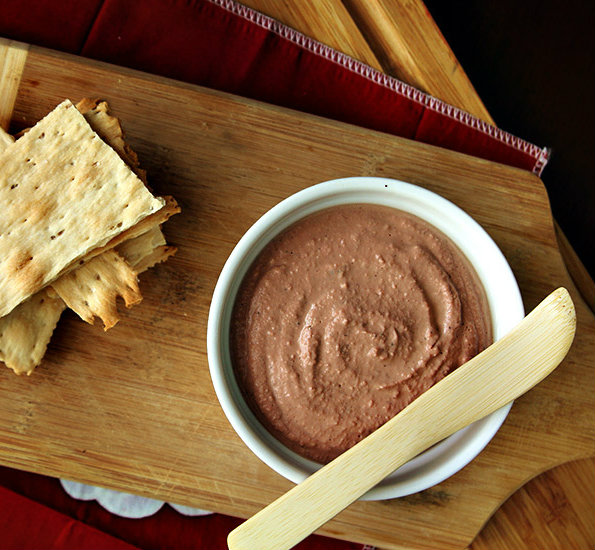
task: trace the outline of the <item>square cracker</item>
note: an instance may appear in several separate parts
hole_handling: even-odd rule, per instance
[[[114,150],[101,140],[70,101],[66,100],[13,144],[8,146],[0,155],[0,202],[3,206],[3,215],[0,219],[0,317],[4,316],[27,298],[57,278],[92,250],[117,241],[116,236],[162,208],[166,201],[153,197],[142,182],[130,169]]]
[[[64,301],[50,288],[43,289],[15,308],[11,313],[0,319],[0,360],[18,374],[30,374],[41,361],[55,327],[68,302],[79,315],[85,318],[77,308],[80,303],[84,313],[89,311],[89,302],[79,287],[74,287],[72,295],[65,284],[62,288]],[[154,227],[137,237],[124,241],[116,250],[130,266],[121,277],[124,281],[137,278],[132,272],[141,273],[156,264],[163,261],[176,252],[176,248],[167,244],[157,223],[179,210],[171,200],[167,200],[167,207],[139,224],[147,228],[153,223]],[[112,285],[93,286],[93,291],[102,291],[102,296],[95,296],[93,300],[100,308],[90,310],[92,314],[101,317],[106,327],[113,325],[118,319],[113,314],[116,295],[129,292],[127,284],[116,276],[117,268],[110,263],[100,261],[104,254],[113,255],[114,251],[107,251],[71,272],[76,274],[81,287],[85,288],[88,281],[96,282],[98,274],[103,281],[115,278]],[[115,150],[144,182],[146,177],[144,170],[140,169],[137,156],[125,141],[119,119],[110,115],[107,103],[85,99],[77,104],[77,108],[85,117],[94,131]],[[14,142],[14,138],[0,129],[0,152]],[[103,277],[93,266],[97,265],[95,259],[108,271]],[[136,298],[124,296],[125,301],[129,306]],[[125,262],[120,262],[116,265],[122,270]],[[114,298],[105,304],[108,295]]]
[[[87,322],[92,324],[97,316],[103,321],[105,331],[114,326],[119,321],[116,300],[120,295],[128,308],[140,302],[142,298],[138,287],[137,274],[174,253],[176,247],[168,247],[159,226],[157,225],[149,231],[136,238],[128,240],[119,245],[117,251],[109,250],[91,259],[83,265],[61,277],[52,283],[52,287],[68,306]],[[124,138],[124,133],[118,118],[110,114],[108,104],[104,101],[94,100],[85,98],[76,104],[76,108],[81,112],[94,131],[110,146],[115,150],[126,163],[140,178],[146,185],[146,173],[140,169],[137,155],[128,145]],[[125,261],[121,261],[121,255]]]

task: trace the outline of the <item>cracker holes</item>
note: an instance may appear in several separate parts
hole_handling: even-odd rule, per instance
[[[12,190],[18,187],[18,185],[16,182],[14,185],[13,183],[10,187],[10,190]]]

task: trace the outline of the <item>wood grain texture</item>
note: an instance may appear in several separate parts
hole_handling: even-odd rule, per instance
[[[491,124],[493,120],[436,24],[421,1],[413,0],[398,2],[387,0],[326,0],[314,3],[286,0],[279,2],[272,0],[242,0],[241,3],[269,16],[321,42],[444,101],[458,107]]]
[[[553,550],[592,549],[595,541],[595,503],[593,497],[593,488],[595,484],[594,458],[563,464],[542,474],[525,485],[522,490],[517,491],[497,512],[470,546],[470,550],[544,549]]]
[[[0,92],[1,96],[0,107],[0,129],[7,130],[11,119],[20,79],[27,55],[28,45],[14,41],[2,40],[0,43]],[[0,139],[4,139],[4,134],[1,134]]]
[[[486,122],[494,123],[491,117],[437,26],[428,14],[424,4],[419,1],[396,2],[389,0],[371,0],[364,2],[353,0],[343,0],[345,4],[377,56],[381,61],[386,72],[426,92],[467,111]]]
[[[555,229],[559,247],[565,264],[573,280],[580,292],[582,297],[590,308],[592,312],[595,312],[595,284],[583,263],[577,254],[563,231],[557,222],[555,222]]]
[[[168,80],[32,47],[27,58],[12,119],[14,131],[32,124],[64,98],[102,97],[120,118],[156,192],[175,195],[183,211],[167,223],[166,238],[180,249],[173,259],[142,275],[143,304],[123,314],[121,323],[107,334],[68,315],[61,321],[43,364],[30,379],[17,378],[7,370],[0,372],[0,461],[5,465],[104,486],[243,517],[250,516],[292,486],[261,463],[241,442],[224,418],[211,385],[207,368],[205,333],[211,293],[225,259],[243,233],[265,211],[290,194],[315,183],[348,175],[379,175],[417,183],[449,198],[476,218],[492,236],[507,257],[518,280],[527,311],[558,285],[569,288],[577,306],[578,334],[566,361],[545,381],[516,402],[502,429],[477,459],[449,480],[420,494],[388,502],[357,502],[324,527],[323,534],[390,548],[434,548],[438,540],[442,548],[464,548],[507,496],[532,476],[560,463],[593,454],[595,415],[592,358],[595,326],[592,315],[578,297],[558,254],[547,197],[540,179],[526,172],[395,137]]]
[[[318,0],[314,2],[297,2],[293,0],[250,0],[241,4],[253,7],[263,14],[268,15],[310,37],[324,37],[325,44],[367,64],[379,70],[384,70],[350,14],[343,4],[337,0]]]

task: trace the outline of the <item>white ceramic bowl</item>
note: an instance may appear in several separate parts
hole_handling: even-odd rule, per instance
[[[231,313],[239,286],[252,262],[272,238],[301,218],[325,208],[348,203],[371,203],[391,206],[416,215],[438,228],[458,246],[474,266],[487,294],[495,339],[499,339],[517,324],[525,314],[518,285],[505,258],[493,241],[477,222],[459,208],[439,195],[412,184],[385,178],[356,177],[330,181],[313,186],[287,198],[265,214],[248,230],[235,247],[220,274],[212,299],[208,321],[207,342],[209,367],[215,391],[226,416],[241,439],[266,465],[297,484],[318,469],[319,465],[296,454],[276,440],[259,422],[246,404],[234,377],[230,357],[228,339]],[[363,499],[376,500],[400,497],[426,489],[448,478],[467,464],[487,445],[505,419],[512,403],[459,431],[408,462],[367,493]]]

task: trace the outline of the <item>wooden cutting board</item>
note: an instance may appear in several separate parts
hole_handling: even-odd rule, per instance
[[[447,481],[422,493],[392,501],[356,503],[320,530],[323,534],[390,548],[464,548],[504,499],[532,476],[559,463],[594,454],[595,398],[593,391],[594,318],[575,291],[558,254],[546,193],[540,180],[526,172],[395,137],[173,81],[33,47],[19,50],[4,44],[19,60],[8,73],[15,91],[12,131],[33,124],[64,98],[99,97],[108,100],[115,114],[119,116],[156,192],[175,195],[184,210],[165,225],[166,238],[180,248],[175,258],[141,276],[142,304],[123,314],[121,322],[109,332],[85,324],[67,312],[62,318],[42,365],[30,378],[17,377],[7,369],[0,369],[0,462],[4,465],[141,494],[146,496],[245,517],[254,513],[292,485],[266,467],[244,446],[228,424],[218,404],[208,374],[205,339],[209,301],[221,267],[238,239],[261,214],[288,195],[315,183],[344,176],[373,175],[403,179],[438,192],[468,211],[492,236],[507,257],[519,282],[527,311],[558,285],[569,287],[578,308],[578,334],[567,359],[548,379],[515,403],[502,429],[475,461]]]

